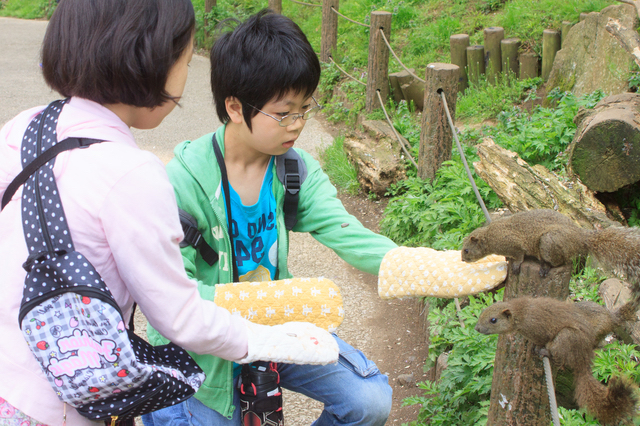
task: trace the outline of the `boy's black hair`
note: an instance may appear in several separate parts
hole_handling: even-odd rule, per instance
[[[103,104],[121,103],[134,106],[154,108],[168,101],[178,101],[166,92],[165,88],[171,68],[190,44],[195,29],[195,17],[191,0],[61,0],[49,21],[42,47],[42,67],[45,80],[50,87],[66,97],[77,96]]]
[[[230,119],[225,106],[225,100],[229,97],[236,97],[242,104],[245,121],[251,131],[251,119],[259,112],[251,106],[260,109],[272,99],[278,100],[290,90],[311,97],[318,84],[321,70],[318,58],[302,30],[289,18],[265,9],[252,16],[233,30],[222,35],[214,44],[211,50],[211,86],[218,116],[223,123]]]

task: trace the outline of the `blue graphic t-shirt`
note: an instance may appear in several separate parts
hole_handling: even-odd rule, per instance
[[[274,279],[276,275],[277,263],[276,203],[272,188],[273,182],[272,157],[263,180],[258,202],[250,206],[243,205],[241,199],[234,189],[230,187],[231,196],[232,226],[231,232],[233,241],[239,278],[241,282],[266,281]]]

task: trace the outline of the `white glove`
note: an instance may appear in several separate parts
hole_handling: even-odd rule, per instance
[[[304,322],[290,322],[279,325],[269,326],[258,324],[245,320],[248,332],[248,355],[244,358],[235,362],[241,364],[250,363],[256,361],[269,361],[282,363],[323,365],[337,362],[339,353],[338,343],[329,332],[310,323]]]

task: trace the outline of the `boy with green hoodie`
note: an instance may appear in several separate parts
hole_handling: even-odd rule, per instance
[[[202,297],[213,300],[215,284],[232,282],[239,281],[265,281],[291,278],[287,265],[289,242],[283,210],[285,188],[277,176],[275,158],[292,149],[306,122],[321,109],[312,95],[320,80],[320,66],[317,56],[299,27],[286,17],[263,10],[219,38],[211,49],[211,82],[217,113],[223,125],[214,132],[193,141],[185,141],[175,148],[175,158],[166,167],[180,208],[192,215],[205,241],[219,257],[215,262],[200,250],[190,245],[182,249],[184,264],[188,275],[198,281]],[[387,378],[362,353],[335,336],[340,350],[339,363],[326,365],[277,364],[281,386],[306,395],[324,403],[324,410],[313,425],[384,425],[391,409],[391,390]],[[317,161],[304,151],[295,149],[305,164],[307,176],[300,188],[294,232],[308,232],[350,264],[365,272],[377,274],[384,255],[396,246],[392,241],[365,228],[357,219],[346,212],[333,186]],[[234,385],[238,380],[233,363],[217,357],[192,354],[207,375],[207,379],[195,396],[181,404],[158,411],[143,418],[145,425],[241,425],[238,390]],[[154,345],[166,341],[151,328],[147,334]],[[228,180],[228,193],[223,182],[224,174]],[[217,161],[216,150],[223,159],[222,164]],[[233,218],[228,226],[229,209]]]

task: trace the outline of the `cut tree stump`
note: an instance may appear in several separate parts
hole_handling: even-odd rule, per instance
[[[581,181],[584,185],[593,191],[600,192],[613,192],[623,187],[634,183],[640,180],[640,94],[634,93],[625,93],[607,97],[602,100],[591,110],[580,110],[574,120],[578,126],[573,140],[567,150],[569,157],[569,168]]]
[[[563,180],[541,165],[531,166],[516,154],[499,146],[490,138],[486,138],[477,147],[480,161],[473,164],[477,174],[492,188],[512,213],[536,208],[553,209],[567,215],[582,227],[593,228],[599,228],[611,226],[618,221],[625,221],[622,217],[611,218],[605,206],[595,197],[591,191],[579,182]]]
[[[514,333],[499,335],[496,351],[487,426],[547,426],[551,424],[550,406],[542,358],[534,352],[534,344],[520,335]],[[510,261],[504,296],[505,301],[523,296],[540,297],[550,297],[563,300],[569,295],[569,284],[573,265],[569,264],[551,269],[546,277],[540,278],[540,264],[534,260],[525,260],[521,265],[520,274],[512,274],[512,265]]]

